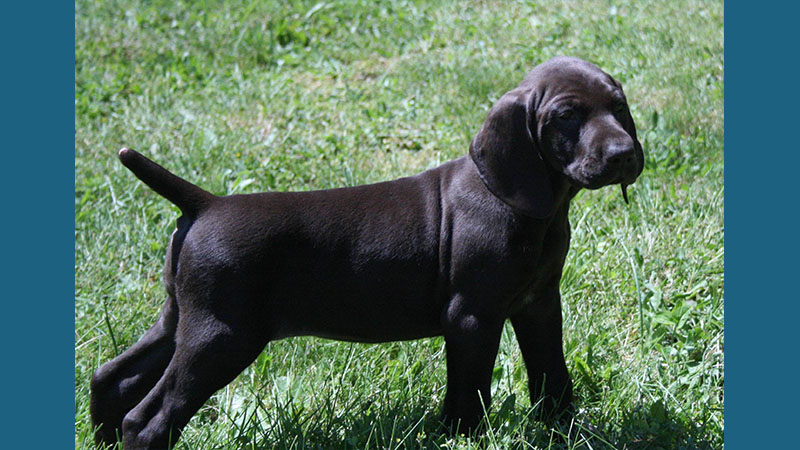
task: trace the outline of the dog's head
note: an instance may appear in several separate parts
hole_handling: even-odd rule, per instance
[[[620,184],[625,196],[625,187],[633,183],[643,169],[644,157],[622,87],[617,81],[594,65],[576,58],[558,56],[534,68],[517,88],[505,94],[491,109],[487,119],[470,146],[470,153],[482,179],[490,191],[506,203],[530,216],[544,218],[553,213],[552,178],[563,174],[574,187],[594,189],[613,184]]]

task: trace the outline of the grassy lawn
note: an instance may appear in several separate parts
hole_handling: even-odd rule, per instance
[[[189,424],[177,449],[363,448],[579,448],[623,448],[721,448],[724,427],[723,240],[723,3],[719,1],[534,2],[360,1],[101,1],[76,1],[75,270],[76,448],[93,448],[89,415],[89,379],[95,369],[134,343],[155,320],[165,295],[161,280],[166,245],[178,214],[177,208],[149,190],[119,163],[115,152],[123,146],[133,147],[216,194],[319,189],[368,183],[410,175],[465,154],[492,103],[518,83],[532,66],[559,54],[574,55],[596,63],[623,83],[646,155],[645,172],[630,189],[631,205],[624,205],[618,188],[581,192],[571,206],[573,238],[562,283],[565,355],[575,384],[578,428],[591,424],[593,431],[573,439],[564,427],[549,428],[533,420],[522,359],[509,324],[505,330],[493,378],[492,429],[480,440],[435,434],[446,379],[443,338],[375,345],[342,343],[313,338],[298,338],[270,343],[254,364],[206,403]]]

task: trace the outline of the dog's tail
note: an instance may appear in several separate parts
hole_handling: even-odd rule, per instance
[[[216,196],[185,180],[171,173],[159,165],[132,149],[124,148],[119,151],[119,157],[122,163],[137,177],[157,193],[176,205],[186,217],[195,218]]]

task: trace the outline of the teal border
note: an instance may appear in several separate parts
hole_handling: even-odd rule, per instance
[[[3,281],[1,342],[3,351],[1,377],[5,413],[3,444],[4,448],[74,448],[74,88],[74,4],[70,2],[8,2],[0,15],[0,40],[3,51],[0,78],[3,99],[0,103],[2,135],[0,139],[3,199],[0,203],[4,265],[1,272]]]
[[[729,2],[725,6],[725,242],[726,246],[725,269],[725,441],[727,450],[787,448],[795,446],[798,395],[796,362],[800,311],[800,296],[794,282],[800,280],[799,247],[800,223],[796,217],[800,203],[794,195],[800,178],[800,145],[797,134],[800,129],[800,76],[798,70],[798,39],[797,6],[789,2]]]
[[[725,6],[725,157],[726,375],[725,440],[727,449],[776,448],[793,441],[798,390],[795,386],[795,360],[800,302],[792,281],[798,277],[798,222],[794,215],[800,204],[792,195],[797,185],[800,154],[798,139],[798,91],[796,6],[775,3],[728,2]],[[47,5],[10,3],[3,8],[0,31],[5,57],[0,77],[6,98],[2,110],[3,175],[0,179],[4,191],[2,237],[7,246],[3,301],[5,325],[0,332],[4,349],[2,380],[8,410],[6,445],[17,447],[62,448],[74,445],[74,4],[70,2],[54,2]]]

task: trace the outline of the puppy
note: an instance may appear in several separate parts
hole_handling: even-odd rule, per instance
[[[495,104],[469,148],[469,154],[415,176],[370,185],[310,192],[266,193],[218,197],[182,179],[129,148],[118,152],[122,163],[153,190],[179,207],[182,213],[167,250],[164,280],[167,296],[158,321],[134,346],[96,371],[91,382],[91,416],[99,443],[114,444],[120,431],[126,448],[164,448],[174,443],[191,417],[213,393],[227,384],[255,359],[269,341],[302,335],[361,342],[383,342],[443,335],[446,343],[447,389],[442,412],[443,423],[463,431],[476,430],[490,399],[491,375],[505,319],[511,319],[526,365],[532,402],[541,401],[543,412],[551,417],[570,407],[573,387],[563,358],[559,283],[570,240],[569,202],[580,189],[619,184],[627,202],[627,188],[643,170],[643,154],[621,85],[598,67],[576,58],[558,57],[540,65]]]

